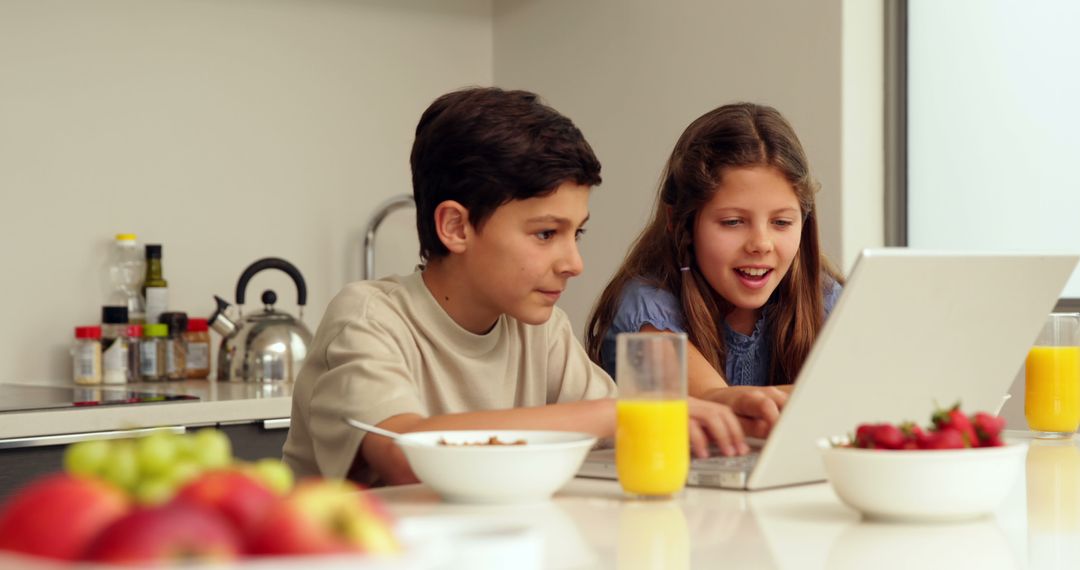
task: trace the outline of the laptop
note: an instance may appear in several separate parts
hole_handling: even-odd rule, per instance
[[[687,485],[753,490],[822,481],[826,478],[817,443],[820,438],[851,433],[858,423],[914,421],[925,426],[935,405],[947,406],[959,400],[966,412],[998,410],[1017,370],[1080,259],[1077,255],[929,252],[896,247],[862,251],[840,297],[807,358],[779,420],[759,449],[744,457],[692,459]],[[578,476],[616,479],[613,449],[591,451]]]

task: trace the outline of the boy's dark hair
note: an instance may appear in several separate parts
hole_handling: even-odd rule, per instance
[[[497,88],[472,88],[449,93],[436,99],[423,114],[417,126],[411,157],[412,178],[421,258],[425,260],[443,257],[449,253],[435,230],[434,211],[439,204],[447,200],[457,201],[469,210],[469,223],[478,228],[500,206],[511,201],[541,196],[554,192],[561,184],[569,181],[590,187],[601,183],[600,164],[590,146],[572,121],[540,101],[538,95],[525,91],[507,91]]]

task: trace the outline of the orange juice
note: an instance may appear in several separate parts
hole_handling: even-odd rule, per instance
[[[626,492],[639,495],[669,495],[680,491],[685,485],[689,467],[688,407],[686,400],[622,400],[617,402],[616,465],[619,482]]]
[[[1080,347],[1070,346],[1035,346],[1030,351],[1026,361],[1025,376],[1025,416],[1032,431],[1067,433],[1075,432],[1080,424]]]

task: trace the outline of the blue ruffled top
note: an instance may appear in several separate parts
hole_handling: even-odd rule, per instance
[[[685,321],[678,299],[670,292],[650,285],[639,278],[628,282],[622,292],[613,322],[603,339],[601,351],[602,367],[615,379],[615,337],[623,332],[638,332],[646,323],[658,329],[676,332],[686,332]],[[771,349],[766,339],[766,314],[770,308],[768,304],[750,335],[743,335],[724,323],[724,336],[727,352],[724,377],[730,386],[768,386],[768,372]],[[826,318],[830,314],[842,290],[841,285],[829,277],[823,292]]]

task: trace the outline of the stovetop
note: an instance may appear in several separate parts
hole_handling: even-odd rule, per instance
[[[106,406],[183,401],[199,401],[199,396],[172,394],[162,394],[132,390],[120,385],[70,386],[40,386],[5,384],[0,384],[0,413],[7,412],[26,411],[97,406]]]

